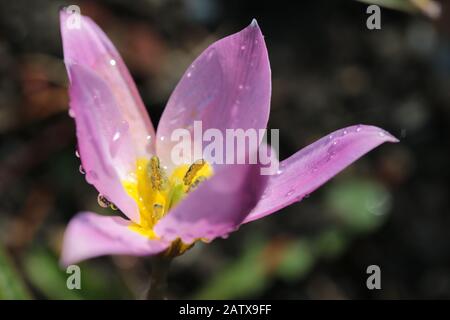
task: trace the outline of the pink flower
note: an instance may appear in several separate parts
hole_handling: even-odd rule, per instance
[[[174,143],[169,139],[173,129],[190,127],[194,121],[201,120],[204,128],[216,128],[223,132],[227,129],[265,129],[269,117],[271,89],[271,73],[265,41],[255,20],[246,28],[211,45],[189,67],[172,94],[160,122],[156,134],[132,79],[120,55],[107,37],[93,21],[83,16],[78,27],[68,24],[69,16],[63,11],[60,16],[65,61],[70,81],[70,114],[75,118],[79,152],[87,180],[100,192],[100,203],[117,207],[128,219],[117,216],[103,216],[88,212],[79,213],[70,221],[65,234],[61,263],[68,265],[93,257],[111,254],[152,255],[164,252],[174,255],[182,253],[198,240],[208,241],[225,236],[243,224],[261,218],[302,199],[367,152],[385,142],[397,142],[394,137],[377,127],[358,125],[339,130],[306,147],[280,163],[279,173],[271,176],[260,175],[260,164],[218,165],[212,166],[206,162],[175,166],[169,155]],[[234,102],[239,99],[238,110]]]

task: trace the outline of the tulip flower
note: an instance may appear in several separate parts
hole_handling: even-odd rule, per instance
[[[364,154],[385,142],[397,142],[396,138],[380,128],[366,125],[351,126],[332,133],[306,147],[280,163],[277,174],[266,176],[260,174],[260,164],[211,164],[206,160],[180,165],[173,164],[170,154],[174,144],[169,137],[176,128],[190,128],[194,121],[201,121],[205,128],[215,128],[223,133],[226,129],[265,129],[269,118],[271,90],[271,72],[265,40],[255,20],[243,30],[213,43],[190,65],[171,95],[160,121],[156,133],[134,83],[120,55],[109,39],[90,18],[82,16],[78,28],[68,23],[69,14],[61,11],[60,18],[64,57],[70,83],[70,114],[75,120],[79,154],[87,181],[99,191],[99,204],[121,210],[122,215],[108,216],[87,212],[78,213],[70,222],[65,233],[62,254],[62,264],[67,265],[102,255],[129,255],[144,256],[161,254],[175,256],[187,250],[197,241],[209,242],[218,237],[225,237],[243,224],[262,218],[304,198]]]

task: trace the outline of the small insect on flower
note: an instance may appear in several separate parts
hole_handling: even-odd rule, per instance
[[[189,67],[171,95],[156,132],[126,66],[111,41],[91,19],[81,16],[79,28],[68,28],[69,15],[62,10],[60,17],[65,62],[70,82],[70,113],[75,119],[79,154],[86,180],[98,190],[100,206],[120,210],[124,216],[103,216],[90,212],[79,213],[70,222],[65,233],[62,255],[62,264],[69,265],[95,256],[119,254],[144,256],[164,253],[173,256],[183,253],[197,241],[209,242],[218,237],[226,237],[245,223],[261,218],[302,199],[370,150],[385,142],[397,142],[396,138],[385,131],[374,126],[358,125],[339,130],[315,142],[281,162],[277,173],[269,176],[260,174],[261,164],[215,164],[203,158],[182,165],[173,163],[170,156],[174,143],[170,138],[173,131],[182,128],[192,128],[194,121],[201,121],[204,128],[214,128],[224,133],[228,129],[251,129],[262,130],[266,128],[270,110],[271,74],[267,50],[263,36],[256,20],[243,30],[211,44]]]

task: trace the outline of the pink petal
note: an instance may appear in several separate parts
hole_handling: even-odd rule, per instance
[[[157,254],[168,248],[168,243],[149,239],[129,229],[130,222],[119,217],[103,216],[89,212],[82,212],[75,216],[70,222],[65,232],[61,260],[62,265],[66,266],[77,263],[83,260],[104,255],[133,255],[140,256]]]
[[[279,174],[270,177],[263,197],[245,220],[245,223],[264,217],[295,202],[300,201],[363,155],[384,142],[398,142],[397,139],[382,129],[372,126],[358,125],[336,131],[299,151],[289,158],[281,162]]]
[[[67,65],[71,79],[70,94],[71,108],[75,114],[78,147],[83,167],[86,172],[86,180],[95,186],[97,190],[124,212],[129,218],[135,221],[139,221],[139,213],[137,205],[133,199],[126,194],[121,181],[125,178],[127,173],[134,169],[134,154],[132,148],[132,138],[129,133],[128,126],[121,118],[116,103],[107,84],[95,74],[80,65]]]
[[[170,241],[180,237],[186,244],[200,238],[210,240],[220,236],[225,237],[231,232],[236,230],[250,210],[254,207],[261,195],[267,181],[267,176],[260,175],[260,165],[228,165],[220,167],[213,177],[203,183],[185,199],[181,202],[156,224],[154,231],[165,240]]]
[[[271,75],[268,55],[264,39],[258,24],[254,20],[249,26],[241,31],[218,41],[207,48],[192,64],[184,74],[170,98],[160,121],[157,132],[157,153],[170,166],[170,153],[174,142],[170,140],[173,130],[180,128],[185,128],[192,131],[193,121],[202,121],[202,126],[204,131],[210,128],[216,128],[225,133],[225,129],[241,128],[245,130],[250,128],[265,129],[267,124],[269,114],[271,90]]]
[[[133,142],[135,153],[139,156],[147,156],[154,153],[154,129],[133,80],[130,75],[128,70],[121,57],[112,43],[99,27],[89,17],[81,16],[79,28],[71,23],[70,16],[64,10],[60,12],[60,22],[64,53],[64,60],[66,64],[79,64],[84,66],[92,71],[104,81],[105,81],[117,103],[117,109],[123,121],[130,124],[129,129]]]

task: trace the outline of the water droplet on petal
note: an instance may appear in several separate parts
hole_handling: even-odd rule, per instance
[[[241,50],[245,50],[246,48],[245,44],[244,46],[243,44],[241,47]]]
[[[69,108],[68,113],[69,116],[73,118],[75,118],[75,113],[73,109],[71,108]]]
[[[80,158],[80,155],[78,150],[76,148],[75,152],[75,156],[78,158]]]
[[[343,135],[345,135],[349,132],[346,130],[347,129],[343,130]]]
[[[111,66],[115,66],[116,65],[116,61],[113,59],[111,59],[109,63],[110,63]]]
[[[79,168],[79,172],[84,175],[85,173],[85,171],[82,165],[80,165]]]
[[[188,71],[187,76],[189,79],[192,75],[192,73],[190,72],[189,73]]]
[[[356,132],[360,132],[362,129],[361,125],[357,125],[356,130]]]
[[[100,207],[105,208],[109,207],[111,203],[106,197],[101,194],[98,194],[97,201]]]
[[[277,175],[281,175],[283,172],[283,170],[279,169],[277,171]]]
[[[110,153],[112,157],[115,157],[119,148],[121,139],[129,129],[129,123],[125,121],[121,121],[117,126],[113,135],[111,144],[110,145]]]

